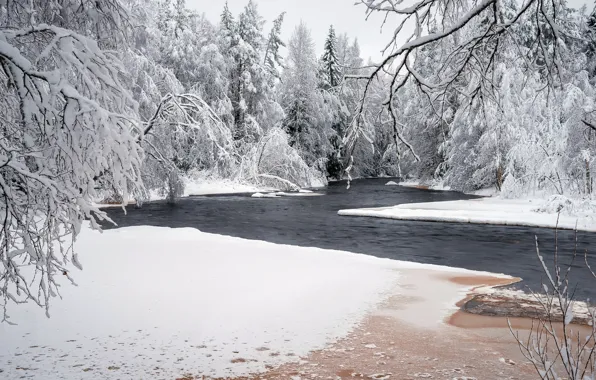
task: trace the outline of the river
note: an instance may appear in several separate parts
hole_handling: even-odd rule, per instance
[[[344,181],[331,183],[328,187],[316,191],[323,196],[301,197],[251,198],[249,194],[192,197],[180,199],[174,206],[163,202],[150,202],[140,208],[128,207],[126,216],[120,208],[108,209],[109,214],[119,227],[146,225],[173,227],[193,227],[206,232],[284,244],[342,250],[385,258],[435,264],[508,274],[524,279],[514,287],[538,289],[544,276],[535,253],[534,236],[538,236],[546,262],[552,264],[555,230],[523,227],[409,221],[343,216],[336,215],[339,209],[388,206],[403,203],[443,201],[472,198],[458,192],[433,191],[384,185],[391,179],[354,180],[348,190]],[[596,249],[596,233],[578,232],[580,256],[572,267],[570,286],[577,287],[576,299],[594,299],[596,295],[596,282],[585,267],[583,253],[586,248]],[[564,264],[571,260],[575,240],[573,231],[558,231],[560,259]]]

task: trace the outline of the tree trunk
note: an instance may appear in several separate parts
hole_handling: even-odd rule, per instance
[[[586,193],[589,195],[593,194],[592,193],[592,174],[590,171],[590,162],[589,158],[584,159],[586,166]],[[590,128],[588,131],[588,149],[590,149],[590,146],[592,142],[592,131]]]
[[[586,171],[586,193],[589,195],[591,195],[592,191],[592,184],[590,168],[590,164],[589,160],[586,159],[585,161]]]
[[[496,174],[496,184],[497,190],[501,191],[502,188],[504,171],[502,165],[500,165],[497,167]]]

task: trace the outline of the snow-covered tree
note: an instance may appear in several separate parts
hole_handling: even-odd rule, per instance
[[[400,111],[397,98],[399,90],[413,82],[430,101],[441,120],[454,99],[464,109],[474,113],[472,103],[496,97],[493,77],[498,62],[505,59],[504,53],[512,46],[520,47],[529,44],[524,50],[528,69],[538,69],[542,79],[552,87],[560,84],[558,73],[564,47],[562,30],[565,22],[562,16],[564,5],[559,2],[548,2],[540,0],[525,1],[517,10],[508,0],[489,0],[470,3],[463,1],[453,2],[441,0],[421,1],[405,5],[393,0],[372,0],[363,3],[369,13],[379,13],[389,17],[397,17],[398,21],[385,50],[385,57],[370,74],[362,75],[367,84],[365,90],[367,95],[373,79],[380,75],[390,74],[393,79],[386,90],[387,98],[385,102],[398,143],[414,157],[419,159],[411,143],[405,139],[399,116]],[[431,70],[425,72],[419,68],[419,61],[430,53],[423,50],[427,48],[438,49]],[[442,123],[437,123],[434,127],[443,128]],[[535,55],[528,55],[527,51],[535,51]]]
[[[334,27],[331,25],[325,42],[323,55],[321,58],[321,75],[322,87],[326,89],[334,88],[340,84],[341,78],[341,68],[338,62],[337,49],[337,39]]]
[[[310,32],[303,22],[295,30],[288,44],[287,66],[283,73],[282,82],[280,88],[282,106],[286,112],[286,116],[283,122],[284,127],[290,137],[290,145],[299,150],[310,166],[326,156],[327,140],[326,136],[329,132],[324,119],[326,113],[324,99],[317,86],[317,62],[314,45]]]
[[[592,193],[593,151],[593,78],[592,15],[585,18],[561,1],[530,0],[520,4],[510,0],[491,0],[475,2],[422,1],[404,5],[396,0],[362,1],[368,13],[379,13],[399,20],[384,52],[385,57],[369,71],[347,74],[349,80],[364,79],[364,96],[347,132],[347,146],[356,147],[352,137],[362,135],[366,144],[381,125],[391,127],[397,156],[406,174],[430,181],[444,181],[454,189],[470,190],[493,185],[513,197],[532,191],[582,195]],[[378,82],[386,84],[380,123],[369,116],[367,98],[378,98]],[[340,51],[345,51],[344,43],[339,43]]]
[[[270,127],[280,120],[281,114],[279,107],[275,102],[270,84],[270,72],[264,62],[264,52],[267,46],[262,31],[264,21],[258,11],[256,3],[250,0],[235,23],[226,9],[222,15],[222,26],[224,30],[226,49],[234,62],[230,71],[230,98],[232,102],[234,123],[235,127],[234,136],[235,140],[247,143],[254,142],[262,135],[264,130]]]
[[[0,308],[2,322],[8,320],[7,306],[9,302],[17,303],[31,301],[48,310],[51,298],[57,296],[62,277],[72,280],[69,264],[81,267],[72,245],[85,219],[89,219],[93,227],[98,227],[97,220],[107,217],[92,203],[98,195],[98,186],[109,187],[120,193],[125,203],[140,185],[141,148],[138,143],[142,136],[136,121],[137,105],[122,81],[124,68],[114,51],[102,50],[98,42],[84,33],[105,39],[100,45],[114,46],[126,31],[129,16],[123,4],[116,0],[67,2],[51,1],[7,2],[0,4],[0,105],[2,117],[2,138],[0,142],[0,180],[2,231],[0,235]],[[96,28],[89,31],[90,15]]]
[[[283,22],[285,16],[285,12],[283,12],[274,20],[273,25],[268,37],[264,55],[264,63],[269,73],[272,78],[279,79],[280,75],[280,69],[283,68],[283,60],[280,54],[280,48],[287,46],[282,40],[280,35]]]

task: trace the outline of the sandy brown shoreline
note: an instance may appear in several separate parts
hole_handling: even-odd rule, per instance
[[[457,302],[455,298],[450,311],[445,311],[443,296],[457,294],[465,300],[478,287],[508,285],[519,280],[517,279],[444,273],[424,270],[404,270],[399,285],[394,293],[345,338],[321,350],[313,351],[299,362],[286,364],[261,374],[235,378],[235,380],[254,379],[398,379],[402,380],[427,378],[451,380],[494,379],[535,379],[536,375],[533,368],[525,362],[507,326],[505,318],[498,322],[490,317],[472,315],[468,318],[453,305]],[[519,323],[521,329],[525,324]]]

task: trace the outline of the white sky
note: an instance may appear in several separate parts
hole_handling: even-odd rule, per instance
[[[270,29],[272,20],[276,18],[281,12],[286,11],[283,27],[282,36],[285,41],[289,39],[295,27],[303,20],[311,30],[312,36],[315,42],[318,56],[322,52],[324,41],[330,25],[334,25],[337,34],[346,33],[352,38],[357,37],[360,45],[362,58],[366,61],[370,56],[375,60],[379,60],[381,56],[380,52],[388,41],[394,23],[388,22],[381,35],[381,28],[382,19],[381,15],[372,16],[367,22],[364,5],[353,5],[357,0],[256,0],[260,13],[267,22],[264,27],[266,33]],[[205,14],[212,22],[217,23],[222,12],[225,2],[224,0],[186,0],[187,6]],[[242,11],[248,0],[228,0],[230,10],[236,16]],[[584,4],[588,3],[588,11],[592,10],[593,0],[567,0],[570,6],[577,8]]]

